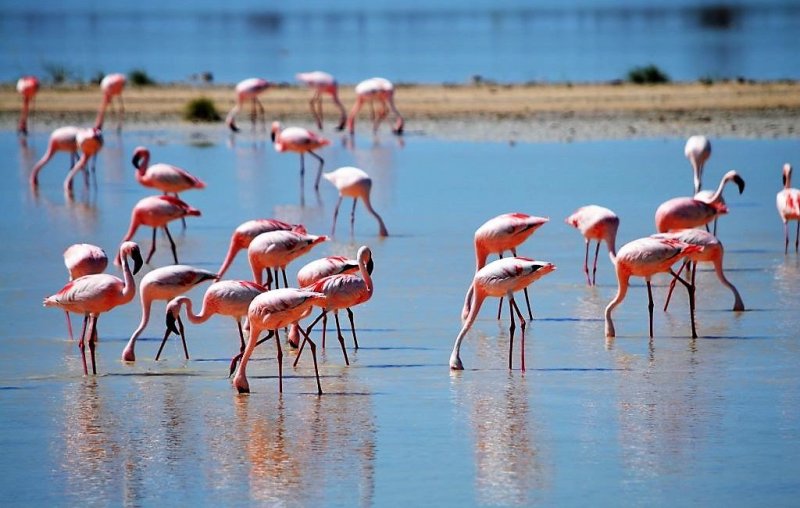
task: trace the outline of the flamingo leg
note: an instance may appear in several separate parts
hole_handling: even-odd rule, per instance
[[[512,317],[515,310],[520,321],[521,333],[521,371],[526,371],[525,362],[525,336],[526,322],[518,306],[513,298],[509,298],[509,302],[512,309]]]
[[[326,336],[327,320],[327,313],[323,315],[322,326],[322,344],[323,350],[325,347]]]
[[[299,331],[304,334],[303,344],[308,342],[311,350],[314,366],[315,372],[315,376],[318,389],[318,395],[322,395],[322,391],[319,376],[317,359],[316,354],[316,345],[310,338],[302,329],[298,327]],[[296,366],[297,361],[295,361]]]
[[[240,338],[240,352],[244,352],[243,351],[245,347],[245,343],[242,329],[241,322],[238,318],[237,321],[237,326]]]
[[[162,352],[165,344],[171,332],[170,333],[169,327],[165,332],[165,334],[162,340],[156,356],[154,361],[159,361]]]
[[[320,156],[312,151],[309,150],[308,153],[319,161],[318,173],[315,179],[314,189],[318,192],[322,172],[324,165],[324,159]]]
[[[589,256],[589,248],[590,240],[586,238],[585,243],[585,251],[584,268],[584,272],[586,276],[587,280],[587,285],[591,286],[592,285],[589,276],[588,262]]]
[[[677,281],[674,277],[670,283],[668,294],[665,303],[663,311],[667,311],[675,285]],[[680,275],[689,262],[688,260],[684,260],[683,264],[682,264],[677,273],[677,275]]]
[[[651,283],[649,279],[647,279],[646,282],[648,293],[648,302],[649,324],[649,335],[652,339],[653,335],[653,313],[654,305],[653,301]]]
[[[67,324],[69,336],[70,341],[72,341],[74,337],[73,336],[73,331],[70,317],[68,312],[66,310],[65,312],[65,316]]]
[[[301,206],[304,205],[304,176],[305,172],[304,161],[304,153],[300,151],[300,160],[301,164],[300,171],[300,190],[301,202]]]
[[[713,231],[713,235],[716,236],[717,234],[717,226],[718,218],[715,218],[714,220]]]
[[[180,316],[178,316],[177,321],[178,327],[180,334],[183,347],[185,355],[185,359],[189,361],[189,356],[186,342],[185,337],[184,327],[181,320]]]
[[[254,96],[251,100],[251,121],[253,130],[255,131],[257,124],[257,117],[258,119],[257,110],[257,100]]]
[[[319,96],[319,92],[315,92],[312,98],[309,102],[310,109],[312,114],[315,118],[318,128],[322,130],[322,125],[321,118],[317,110],[316,106],[316,102]]]
[[[357,198],[353,198],[353,205],[351,211],[350,221],[351,229],[351,237],[354,236],[354,223],[355,213],[357,202]]]
[[[346,365],[349,365],[349,361],[346,350],[344,342],[344,338],[342,334],[338,317],[338,312],[335,312],[334,315],[337,329],[338,339],[345,359]]]
[[[279,393],[282,393],[282,389],[283,385],[282,380],[283,380],[282,375],[282,362],[283,354],[277,329],[274,330],[276,340],[275,341],[276,345],[278,369],[279,385]]]
[[[516,328],[516,324],[514,318],[513,301],[513,297],[509,296],[508,304],[510,315],[510,324],[509,331],[510,335],[509,344],[509,349],[508,366],[509,370],[512,370],[512,357],[513,349],[514,333]]]
[[[90,321],[90,331],[88,343],[90,352],[91,363],[92,367],[92,374],[95,375],[97,374],[96,367],[96,356],[95,352],[96,348],[97,332],[97,316],[91,316]]]
[[[87,324],[89,320],[89,315],[87,312],[84,317],[84,321],[81,336],[78,345],[81,353],[84,375],[88,375],[88,372],[85,355],[85,337],[87,330]]]
[[[498,304],[497,320],[500,320],[501,316],[501,312],[504,298],[501,295],[500,299],[499,306]],[[499,254],[499,258],[503,260],[503,255],[501,251]]]
[[[326,318],[327,311],[323,309],[319,315],[315,319],[306,329],[305,335],[310,335],[311,330],[312,330],[314,325],[321,319]],[[324,346],[324,339],[325,321],[323,321],[323,348]],[[298,353],[298,357],[296,361],[298,360],[303,348],[301,343],[301,347]]]
[[[335,232],[336,221],[338,216],[340,206],[342,202],[343,198],[340,194],[334,210],[333,219],[332,229],[331,232],[331,236],[334,236]]]
[[[800,245],[800,220],[798,220],[797,223],[796,235],[795,248],[795,252],[798,253],[798,249]]]
[[[788,254],[789,237],[788,222],[789,221],[784,221],[784,225],[785,243],[785,254]],[[800,222],[797,223],[800,225]]]
[[[697,338],[696,328],[695,321],[695,297],[694,276],[691,277],[692,283],[686,281],[673,271],[671,269],[670,272],[676,280],[682,283],[686,287],[689,296],[690,316],[692,335],[692,339]]]
[[[596,275],[598,258],[600,246],[600,241],[598,240],[596,244],[595,254],[594,259],[592,274],[592,281],[591,285],[593,286],[596,285]]]
[[[164,226],[164,230],[168,239],[170,243],[171,249],[173,256],[175,264],[179,264],[178,260],[175,243],[170,233],[166,224]]]
[[[354,324],[354,316],[352,310],[348,307],[346,309],[351,326],[351,328],[354,340],[355,347],[356,351],[359,347],[356,335],[356,330]]]
[[[149,264],[150,261],[156,249],[156,228],[153,228],[152,239],[151,248],[149,252],[145,262]]]
[[[233,357],[230,364],[229,377],[232,376],[236,369],[239,360],[243,358],[243,356],[246,351],[241,351],[240,353]],[[258,346],[272,337],[274,332],[270,329],[265,337],[257,341],[253,347],[254,350]]]
[[[284,283],[284,287],[286,288],[290,287],[288,285],[287,275],[285,269],[286,268],[281,268],[281,270],[283,278]],[[277,272],[276,274],[276,280],[277,278]]]

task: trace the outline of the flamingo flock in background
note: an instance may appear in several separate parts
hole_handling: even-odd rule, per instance
[[[344,129],[347,118],[345,109],[338,96],[338,85],[336,80],[331,74],[321,71],[311,71],[296,74],[296,79],[310,88],[315,92],[309,102],[310,108],[318,129],[323,129],[323,120],[322,95],[330,95],[333,102],[339,111],[340,117],[336,130],[340,131]]]
[[[374,77],[361,82],[355,87],[356,101],[349,114],[346,122],[348,131],[353,134],[355,130],[355,120],[364,104],[369,104],[373,123],[373,133],[377,133],[382,121],[387,118],[389,110],[395,116],[395,124],[391,131],[397,135],[402,135],[404,128],[404,119],[397,109],[394,102],[394,85],[386,78]],[[375,109],[376,101],[378,106],[377,113]]]
[[[263,105],[258,98],[259,95],[270,87],[271,83],[264,79],[255,77],[246,79],[238,83],[235,88],[236,100],[234,107],[229,112],[225,121],[226,125],[234,132],[239,132],[240,129],[236,126],[235,120],[238,113],[244,105],[246,101],[250,101],[251,105],[251,122],[255,131],[257,122],[260,116],[263,127],[266,127],[265,110]]]

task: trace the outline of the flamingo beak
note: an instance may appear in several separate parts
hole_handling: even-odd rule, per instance
[[[228,126],[233,132],[237,133],[241,130],[234,124],[236,123],[232,120],[228,122]]]
[[[782,185],[785,186],[786,186],[787,178],[786,180],[786,176],[785,172],[782,176]]]
[[[139,167],[139,162],[141,159],[141,157],[139,153],[137,153],[139,152],[135,153],[132,159],[132,163],[134,167],[138,169]]]
[[[733,179],[737,186],[739,190],[739,193],[742,194],[744,190],[745,186],[745,182],[739,175],[735,175]]]
[[[134,262],[133,275],[137,274],[143,265],[143,259],[139,248],[137,247],[131,251],[131,256]]]
[[[167,312],[166,317],[166,326],[168,331],[177,335],[180,333],[175,324],[176,322],[176,318],[172,312]]]
[[[370,256],[370,258],[367,263],[367,270],[369,275],[373,275],[372,274],[374,267],[374,263],[372,258]]]
[[[271,138],[271,140],[274,144],[276,137],[275,130],[273,129],[270,136]]]

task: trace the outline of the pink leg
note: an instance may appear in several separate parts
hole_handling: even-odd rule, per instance
[[[671,280],[667,296],[664,307],[664,311],[667,311],[675,285],[677,281],[673,276],[673,279]],[[677,275],[680,275],[689,262],[688,260],[684,260],[683,264],[682,264],[677,273]]]
[[[598,258],[600,246],[600,241],[597,241],[594,259],[594,261],[592,273],[592,281],[591,285],[596,285],[596,274]]]

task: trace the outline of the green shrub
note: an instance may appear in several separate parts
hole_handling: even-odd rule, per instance
[[[75,78],[74,72],[64,65],[55,63],[47,63],[42,66],[53,84],[63,84],[69,81],[73,81]]]
[[[667,75],[653,64],[642,67],[636,67],[628,72],[628,81],[638,84],[648,84],[667,83],[671,80]]]
[[[132,69],[128,74],[128,80],[134,85],[139,86],[143,86],[152,85],[156,84],[155,80],[150,77],[145,70],[141,69]]]
[[[199,97],[189,101],[186,105],[184,111],[184,118],[187,120],[197,122],[216,122],[222,120],[212,100],[206,97]]]

